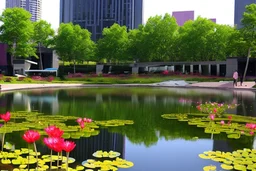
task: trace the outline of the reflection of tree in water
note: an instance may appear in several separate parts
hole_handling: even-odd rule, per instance
[[[253,103],[254,103],[255,99],[247,95],[245,91],[235,94],[231,91],[226,90],[222,91],[206,89],[202,90],[202,94],[201,90],[187,89],[189,90],[180,89],[153,89],[133,88],[129,89],[115,88],[114,89],[108,88],[100,89],[68,89],[67,91],[61,90],[55,92],[48,93],[49,96],[53,95],[54,97],[56,94],[59,106],[59,114],[66,115],[73,115],[92,118],[95,120],[122,119],[134,120],[134,125],[110,129],[115,132],[119,132],[127,136],[131,142],[148,146],[156,144],[158,140],[159,136],[168,140],[177,138],[190,139],[196,136],[202,138],[210,138],[209,134],[204,134],[203,130],[192,126],[187,125],[187,123],[172,122],[172,121],[162,119],[160,115],[168,113],[193,113],[198,112],[196,108],[197,101],[203,103],[208,101],[217,102],[223,102],[231,104],[235,96],[237,98],[239,104],[245,104],[239,106],[237,111],[242,114],[243,113],[248,112],[248,106]],[[214,135],[214,139],[226,140],[226,135]],[[180,98],[185,99],[190,102],[187,106],[179,102]],[[244,148],[251,146],[251,141],[245,140]],[[49,110],[42,107],[40,112],[49,112]],[[27,93],[28,97],[36,96],[32,93]],[[231,145],[235,140],[229,140]],[[245,112],[240,110],[246,109]],[[236,143],[241,145],[241,142]],[[39,96],[42,92],[38,94]],[[255,106],[253,110],[255,111]]]

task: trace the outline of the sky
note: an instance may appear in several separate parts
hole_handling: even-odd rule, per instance
[[[173,11],[191,11],[191,10],[195,11],[195,17],[200,16],[206,18],[216,18],[218,24],[223,24],[234,25],[234,0],[144,0],[144,24],[150,16],[161,15],[168,13],[172,14]],[[53,29],[57,29],[59,25],[59,0],[42,0],[42,19],[47,21],[52,24]],[[4,10],[5,6],[5,0],[0,0],[0,14]]]

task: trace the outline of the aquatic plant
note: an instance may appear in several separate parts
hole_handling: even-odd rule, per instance
[[[256,150],[254,149],[245,149],[247,148],[244,149],[231,152],[213,151],[207,151],[201,154],[199,154],[199,157],[203,159],[213,160],[213,161],[222,163],[221,166],[222,169],[227,170],[233,170],[231,169],[240,170],[255,170],[256,168]]]
[[[37,166],[38,168],[38,155],[37,151],[36,144],[35,142],[40,139],[40,136],[39,132],[33,130],[29,130],[27,131],[26,131],[22,137],[27,143],[33,143],[36,156],[36,160]],[[28,158],[29,160],[29,157]]]
[[[220,116],[225,113],[227,109],[232,109],[238,106],[237,104],[230,104],[228,105],[223,103],[209,102],[205,102],[204,104],[200,104],[196,107],[200,112],[208,114],[214,114],[218,116]]]
[[[5,114],[1,114],[0,116],[3,121],[4,119],[4,127],[5,131],[3,132],[2,141],[2,152],[3,150],[4,145],[6,130],[6,125],[8,121],[9,121],[11,117],[11,114],[8,110]]]
[[[132,162],[125,160],[121,158],[119,158],[120,154],[119,152],[111,151],[109,151],[109,152],[100,150],[93,153],[93,156],[97,158],[101,158],[106,159],[106,160],[96,161],[98,160],[91,159],[87,159],[87,160],[82,162],[82,165],[86,167],[87,168],[93,169],[100,168],[100,170],[111,170],[115,171],[119,169],[117,168],[129,168],[134,166],[134,164]],[[114,157],[114,160],[107,160],[107,157],[108,158],[113,159]]]
[[[254,127],[254,125],[253,124],[249,124],[246,122],[255,123],[256,126],[256,118],[249,117],[229,114],[223,114],[222,117],[215,117],[215,114],[209,114],[193,113],[191,114],[163,114],[162,117],[166,119],[176,119],[179,121],[188,122],[189,125],[192,125],[203,128],[205,133],[214,134],[220,134],[221,132],[226,133],[228,138],[230,138],[239,139],[241,135],[252,136],[256,130],[256,129],[252,129],[247,127]],[[225,121],[227,121],[227,124],[225,124]],[[231,122],[232,119],[232,124]]]
[[[68,156],[75,147],[75,143],[69,140],[64,139],[79,139],[82,137],[88,137],[98,135],[100,131],[99,128],[102,127],[106,128],[116,126],[123,126],[127,124],[133,124],[133,121],[129,120],[121,120],[99,121],[92,121],[92,119],[87,118],[83,118],[81,122],[86,123],[85,127],[80,131],[80,125],[75,125],[74,121],[78,120],[79,118],[73,116],[49,115],[44,115],[36,111],[31,112],[21,111],[17,112],[12,112],[12,117],[13,119],[11,123],[7,116],[4,121],[8,121],[8,125],[6,122],[4,127],[0,127],[0,133],[10,133],[15,132],[26,131],[22,137],[26,142],[30,144],[34,144],[34,151],[30,149],[23,148],[8,152],[1,152],[0,156],[2,164],[10,164],[19,166],[13,170],[23,170],[27,168],[31,164],[37,163],[36,170],[57,169],[80,170],[84,170],[84,166],[77,166],[73,169],[69,168],[68,164],[73,162],[76,160]],[[36,150],[35,142],[39,140],[41,136],[50,136],[48,137],[44,137],[43,140],[44,144],[51,150],[51,154],[39,157],[40,153]],[[62,156],[62,151],[65,151],[67,156],[66,157]],[[57,166],[52,166],[52,162],[57,161]],[[58,155],[52,155],[52,151],[58,152]],[[59,166],[59,161],[63,161],[63,164]],[[50,162],[50,167],[48,166],[47,162]],[[110,156],[114,157],[113,156],[112,152]],[[59,156],[60,152],[62,157]]]
[[[75,148],[76,144],[73,142],[69,141],[65,141],[64,143],[63,141],[62,147],[63,149],[66,153],[67,160],[66,161],[66,170],[68,171],[68,165],[69,153]]]

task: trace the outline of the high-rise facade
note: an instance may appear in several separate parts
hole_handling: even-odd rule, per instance
[[[215,18],[211,18],[210,20],[215,23],[217,22],[217,19]]]
[[[235,0],[235,12],[234,23],[237,27],[238,29],[243,27],[242,26],[241,20],[243,16],[243,14],[245,11],[246,4],[247,5],[249,5],[253,3],[256,3],[256,0]]]
[[[28,11],[32,14],[31,21],[37,21],[41,19],[42,4],[42,0],[6,0],[6,8],[11,8],[18,7],[23,8]]]
[[[97,40],[101,37],[103,28],[112,26],[115,22],[122,26],[125,25],[129,29],[133,29],[138,27],[143,21],[143,0],[60,0],[60,23],[67,23],[71,22],[74,24],[79,24],[83,28],[88,29],[92,34],[92,40]]]
[[[176,18],[177,23],[179,26],[183,26],[186,21],[191,20],[193,21],[194,19],[194,11],[176,11],[172,13],[172,16]]]

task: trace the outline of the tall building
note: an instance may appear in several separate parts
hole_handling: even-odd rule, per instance
[[[176,11],[172,13],[172,16],[176,18],[177,24],[180,26],[184,25],[185,22],[189,20],[194,20],[194,11]]]
[[[215,18],[210,18],[212,19],[208,19],[215,23],[217,22],[217,19]]]
[[[143,21],[143,0],[60,0],[60,23],[67,23],[71,22],[74,24],[79,24],[83,28],[88,29],[92,34],[92,40],[97,40],[101,37],[103,28],[112,26],[114,23],[118,23],[118,24],[127,26],[128,29],[133,29],[138,27]]]
[[[37,21],[41,19],[42,4],[42,0],[6,0],[6,8],[11,8],[18,7],[23,8],[28,11],[32,14],[31,21]]]
[[[235,13],[234,22],[238,29],[241,28],[242,28],[241,20],[243,16],[243,14],[245,11],[246,4],[247,5],[249,5],[253,3],[256,3],[256,0],[235,0]]]

